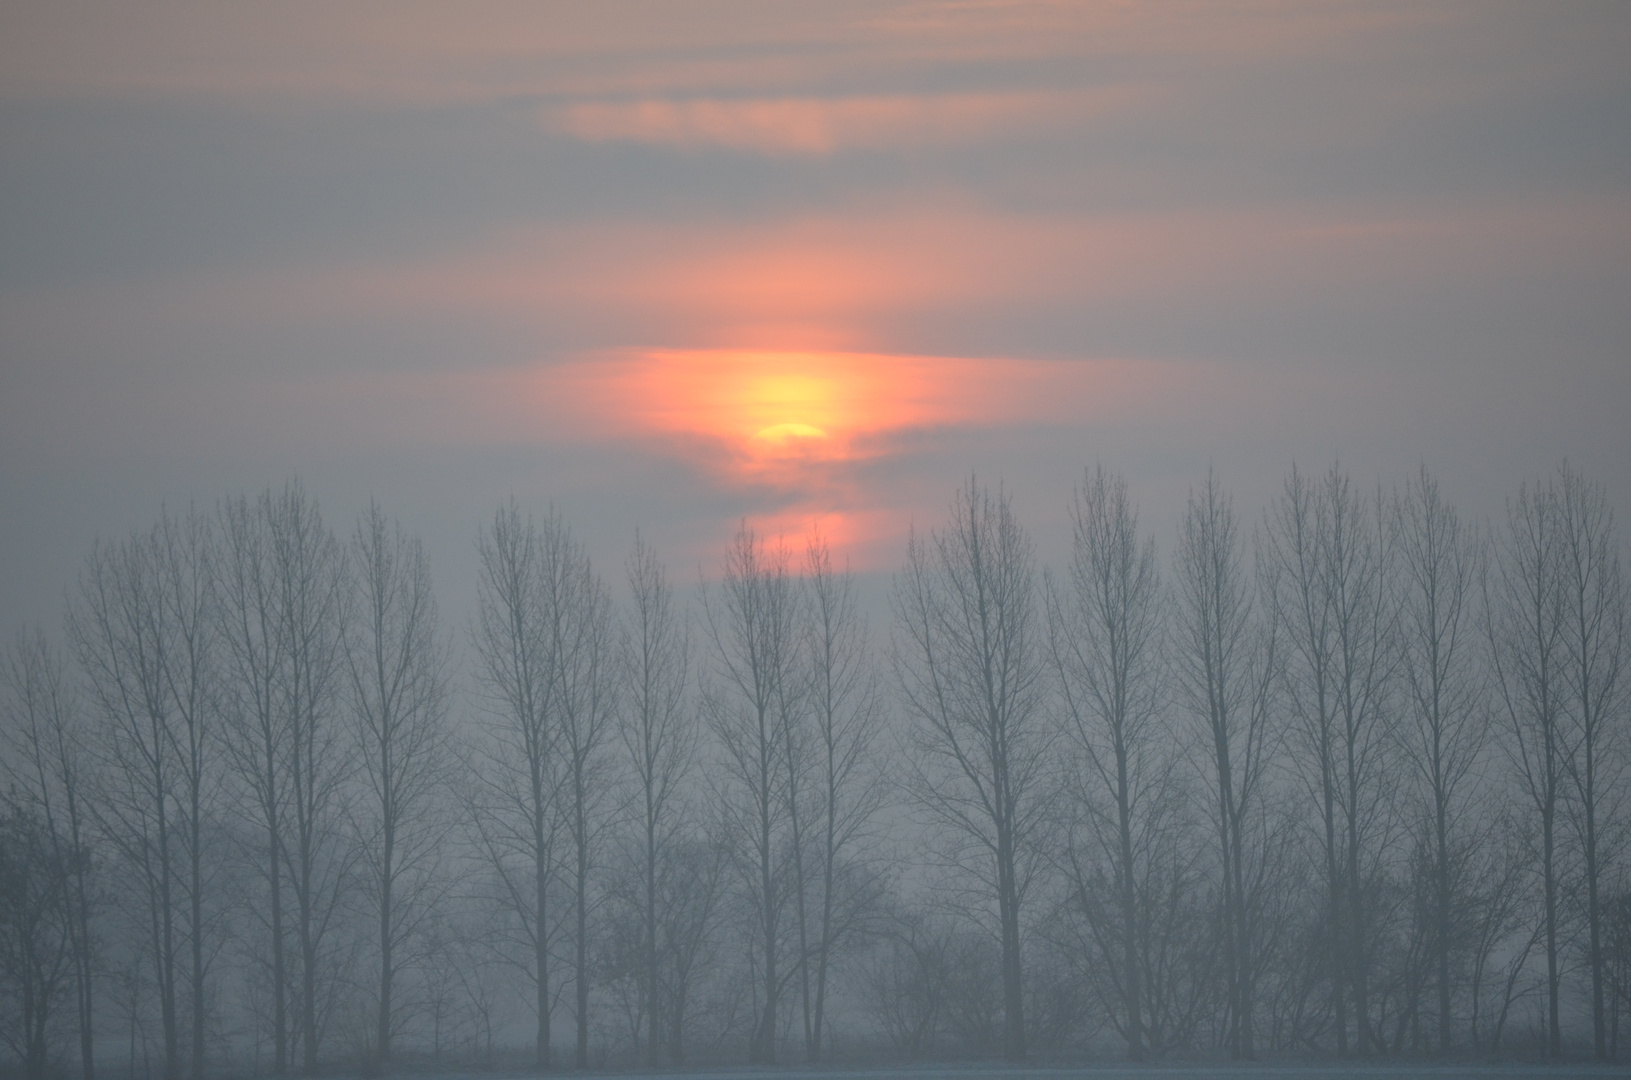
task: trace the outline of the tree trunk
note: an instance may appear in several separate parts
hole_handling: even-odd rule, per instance
[[[551,1068],[551,1004],[548,975],[548,930],[546,916],[548,869],[545,835],[543,780],[535,765],[532,777],[532,814],[535,900],[533,936],[535,956],[537,1025],[535,1043],[535,1066],[540,1072]]]

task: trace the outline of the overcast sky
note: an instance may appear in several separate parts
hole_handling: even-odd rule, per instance
[[[638,525],[686,578],[710,566],[738,520],[794,536],[815,520],[864,569],[898,565],[910,523],[933,524],[970,470],[1007,486],[1048,559],[1064,549],[1064,504],[1084,465],[1123,471],[1165,547],[1187,490],[1214,466],[1248,514],[1261,511],[1292,461],[1322,469],[1338,456],[1365,483],[1397,484],[1424,460],[1467,513],[1495,515],[1519,483],[1571,458],[1631,509],[1631,4],[950,2],[89,4],[0,0],[0,629],[56,619],[91,542],[150,523],[159,510],[301,478],[343,529],[371,495],[427,539],[445,608],[466,613],[474,587],[473,537],[501,498],[561,509],[613,573]]]

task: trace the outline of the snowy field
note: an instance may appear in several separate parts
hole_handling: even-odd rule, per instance
[[[1561,1080],[1565,1078],[1631,1078],[1631,1066],[1590,1064],[1419,1064],[1385,1063],[1367,1065],[1287,1062],[1246,1064],[1165,1064],[1138,1066],[1124,1064],[1010,1067],[997,1064],[944,1065],[911,1065],[849,1069],[839,1066],[815,1069],[800,1066],[680,1069],[666,1072],[616,1071],[588,1075],[639,1077],[643,1080],[881,1080],[973,1080],[988,1077],[1011,1080],[1197,1080],[1214,1076],[1232,1080],[1293,1080],[1302,1076],[1322,1080],[1467,1080],[1486,1077],[1495,1080]],[[413,1074],[410,1080],[492,1080],[492,1074],[447,1076]]]

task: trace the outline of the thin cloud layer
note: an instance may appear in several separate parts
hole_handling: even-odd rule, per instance
[[[948,145],[1033,133],[1052,125],[1082,122],[1130,104],[1138,96],[1131,88],[1100,92],[913,95],[825,98],[649,99],[626,102],[585,102],[550,108],[545,121],[553,129],[590,142],[622,141],[688,148],[713,147],[771,155],[826,155],[842,150]]]
[[[635,435],[702,437],[726,447],[745,477],[779,474],[795,486],[797,470],[885,454],[891,438],[909,430],[1055,420],[1080,412],[1091,366],[1047,361],[830,352],[743,350],[657,350],[586,358],[551,369],[545,377],[548,395],[586,409],[593,430]]]
[[[667,98],[773,91],[855,96],[854,83],[947,82],[947,69],[987,69],[1034,85],[1039,77],[1075,87],[1087,64],[1182,58],[1191,63],[1253,64],[1272,58],[1349,54],[1427,32],[1466,33],[1488,17],[1492,5],[1469,0],[1432,7],[1339,0],[1316,5],[1286,0],[1204,0],[1147,6],[1117,0],[1006,2],[833,0],[816,7],[787,0],[709,0],[677,6],[614,0],[593,4],[536,4],[475,0],[454,6],[374,0],[342,4],[297,0],[271,5],[155,0],[138,6],[109,0],[20,0],[7,6],[0,40],[0,92],[10,97],[112,95],[194,96],[248,103],[347,101],[429,106],[548,97],[655,95]],[[1538,15],[1520,4],[1512,9],[1521,20]]]
[[[455,595],[470,584],[470,525],[508,494],[571,508],[604,548],[621,548],[636,521],[681,563],[705,563],[740,519],[792,536],[813,522],[887,569],[912,518],[928,520],[967,471],[1012,479],[1026,513],[1046,533],[1081,465],[1100,459],[1127,472],[1159,523],[1211,463],[1260,503],[1288,461],[1340,455],[1362,476],[1427,462],[1495,512],[1509,483],[1568,454],[1589,470],[1627,460],[1631,268],[1631,16],[1620,6],[1251,0],[1139,3],[708,0],[686,5],[468,3],[113,4],[22,0],[0,19],[0,452],[0,540],[20,570],[0,581],[0,608],[50,614],[92,535],[117,532],[161,499],[211,498],[299,473],[318,491],[403,498],[442,545]]]

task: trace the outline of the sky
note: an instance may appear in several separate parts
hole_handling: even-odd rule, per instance
[[[86,3],[0,0],[0,630],[56,620],[92,542],[151,524],[161,507],[204,506],[298,476],[342,531],[371,497],[426,539],[444,608],[463,618],[474,600],[476,533],[503,499],[561,511],[613,578],[638,527],[686,581],[711,571],[739,523],[796,540],[814,525],[871,581],[900,565],[909,528],[937,525],[960,481],[1002,483],[1048,562],[1064,558],[1071,486],[1096,463],[1126,475],[1150,529],[1167,549],[1188,491],[1214,469],[1249,519],[1263,512],[1292,462],[1392,487],[1425,462],[1466,514],[1493,518],[1520,484],[1571,460],[1631,508],[1631,3],[1029,2],[1022,0],[625,3]]]

